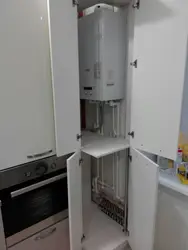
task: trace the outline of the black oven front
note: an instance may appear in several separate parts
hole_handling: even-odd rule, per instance
[[[25,234],[28,236],[26,232],[27,228],[31,228],[43,221],[44,221],[60,213],[62,215],[58,218],[65,219],[68,217],[68,205],[67,182],[67,175],[66,160],[69,156],[58,158],[54,156],[41,161],[34,162],[29,164],[11,169],[12,173],[6,174],[9,172],[0,173],[0,183],[4,185],[4,189],[1,185],[0,197],[2,217],[5,239],[11,239],[11,242],[18,243],[13,240],[12,242],[12,238],[15,234],[17,239],[23,239]],[[23,234],[23,237],[18,237],[18,234]],[[10,184],[14,182],[14,186]],[[29,231],[33,233],[33,229]]]

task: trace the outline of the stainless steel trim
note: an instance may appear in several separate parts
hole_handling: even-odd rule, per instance
[[[51,178],[37,183],[26,187],[15,191],[11,192],[11,197],[13,198],[28,192],[36,189],[46,185],[54,182],[64,178],[67,176],[67,173],[63,173],[65,174],[61,174],[57,176]]]
[[[53,228],[49,230],[46,230],[46,232],[42,232],[40,235],[35,238],[35,242],[36,241],[42,240],[48,237],[54,233],[55,233],[57,229],[56,228],[56,227]]]
[[[52,148],[51,150],[49,150],[45,152],[40,153],[32,155],[28,155],[27,158],[29,159],[33,159],[41,157],[46,156],[51,153],[53,152]]]
[[[1,204],[1,200],[0,202],[0,249],[2,250],[6,250],[7,248],[6,247],[6,243],[5,239],[4,230],[2,217]]]
[[[68,209],[67,209],[52,216],[51,216],[44,220],[25,229],[24,230],[6,238],[7,247],[9,248],[37,234],[50,227],[63,220],[68,220]],[[1,250],[1,247],[0,249]]]

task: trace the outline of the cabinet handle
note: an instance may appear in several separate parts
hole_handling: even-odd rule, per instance
[[[35,240],[36,241],[42,240],[48,237],[54,233],[56,232],[56,227],[53,228],[47,232],[36,237]]]
[[[18,190],[16,190],[12,192],[11,193],[11,197],[13,198],[21,195],[31,191],[35,190],[39,188],[55,182],[65,178],[67,177],[67,173],[63,173],[65,174],[61,174],[57,176],[55,176],[49,179],[47,179],[43,181],[41,181],[32,185],[22,188]]]
[[[28,155],[27,158],[30,159],[38,158],[44,156],[45,156],[53,152],[52,148],[51,150],[49,150],[45,152],[32,155]]]

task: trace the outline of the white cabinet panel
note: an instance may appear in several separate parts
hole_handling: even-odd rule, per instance
[[[5,168],[24,163],[34,159],[28,159],[27,156],[47,152],[51,150],[55,153],[55,142],[53,112],[53,102],[51,82],[50,53],[49,41],[47,0],[37,0],[1,0],[0,5],[0,95],[0,169]]]
[[[137,250],[153,250],[154,240],[155,227],[156,215],[157,199],[158,191],[158,165],[138,151],[134,149],[131,149],[132,161],[130,164],[129,177],[129,215],[128,226],[130,234],[129,243],[132,249]]]
[[[187,197],[171,190],[167,188],[161,186],[159,187],[158,198],[157,220],[156,222],[155,245],[154,250],[184,250],[188,249],[188,239],[187,235],[188,227],[188,201]]]
[[[132,103],[131,118],[131,130],[135,131],[135,136],[131,141],[131,145],[136,148],[169,158],[176,159],[176,154],[178,142],[182,101],[182,97],[184,82],[187,53],[187,46],[188,30],[187,26],[188,18],[188,4],[187,0],[162,0],[158,1],[154,0],[141,0],[139,10],[135,9],[134,51],[134,55],[133,60],[137,60],[137,68],[134,68],[133,73]]]
[[[50,227],[31,237],[14,246],[9,248],[11,250],[61,250],[69,250],[69,223],[68,219],[66,219]]]
[[[52,69],[54,101],[55,125],[56,133],[56,148],[57,156],[59,156],[76,151],[80,147],[80,143],[75,136],[80,133],[80,121],[79,86],[78,54],[78,46],[77,13],[77,8],[72,6],[72,0],[50,0],[49,2],[50,30]]]
[[[83,231],[82,210],[82,175],[80,163],[80,152],[77,152],[71,156],[67,161],[67,169],[68,191],[68,200],[69,214],[70,242],[70,250],[80,250],[82,249],[81,244],[81,240],[83,235]]]

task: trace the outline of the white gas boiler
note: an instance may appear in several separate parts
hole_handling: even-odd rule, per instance
[[[105,8],[96,8],[94,12],[81,18],[78,23],[79,27],[79,38],[80,82],[80,95],[81,99],[100,101],[116,100],[124,98],[125,72],[125,31],[125,19],[120,11],[115,12]]]

